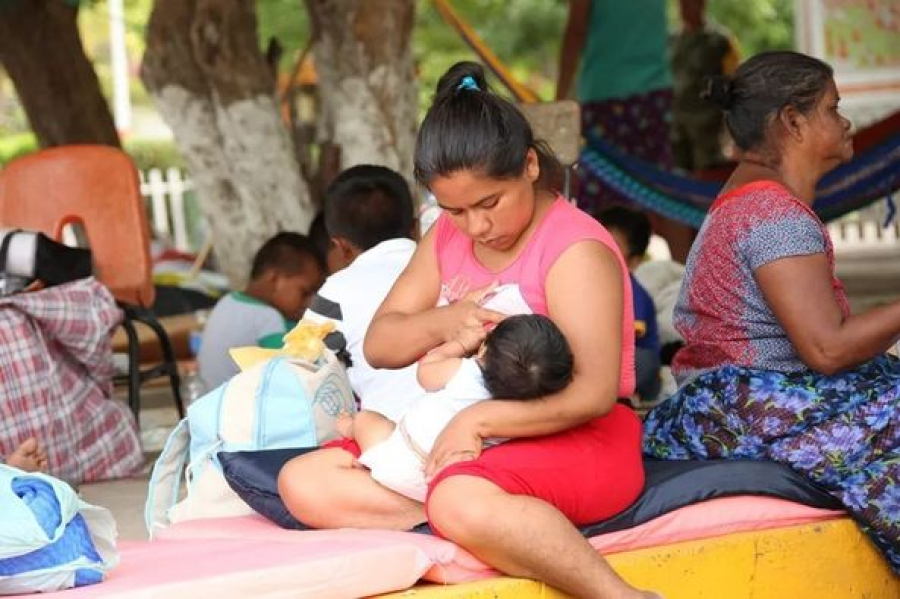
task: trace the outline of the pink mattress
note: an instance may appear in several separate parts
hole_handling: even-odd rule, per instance
[[[447,584],[496,576],[496,572],[453,543],[431,536],[410,533],[349,529],[299,532],[281,529],[259,516],[188,521],[166,529],[153,542],[121,542],[121,565],[111,572],[107,581],[96,586],[64,591],[66,598],[113,596],[127,598],[214,596],[218,599],[253,597],[306,597],[320,599],[358,597],[407,589],[421,579]],[[679,509],[635,528],[592,538],[591,543],[604,554],[712,537],[741,531],[762,530],[840,518],[843,512],[811,508],[783,500],[744,496],[717,499]]]

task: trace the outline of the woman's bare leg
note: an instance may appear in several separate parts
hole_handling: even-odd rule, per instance
[[[387,489],[373,480],[367,470],[361,466],[351,454],[338,447],[319,450],[293,459],[284,466],[279,474],[278,485],[280,496],[291,514],[303,523],[316,528],[336,528],[345,527],[408,530],[426,520],[423,505]]]
[[[544,501],[528,496],[510,495],[489,481],[472,476],[458,475],[443,479],[429,497],[429,514],[433,525],[445,536],[466,549],[486,563],[507,574],[539,580],[575,597],[606,599],[648,599],[657,595],[635,589],[618,576],[601,556],[560,512]]]

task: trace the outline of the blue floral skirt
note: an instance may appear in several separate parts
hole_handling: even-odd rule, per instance
[[[900,573],[900,361],[890,356],[881,356],[857,368],[831,376],[809,372],[788,374],[731,366],[701,375],[679,390],[677,394],[649,413],[644,424],[644,454],[661,459],[729,459],[772,460],[788,465],[837,496],[889,561],[896,572]]]

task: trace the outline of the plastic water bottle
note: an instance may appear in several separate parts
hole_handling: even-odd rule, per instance
[[[203,333],[209,314],[208,310],[196,310],[194,314],[195,325],[189,333],[189,350],[195,361],[199,354]]]
[[[189,406],[195,401],[207,393],[207,391],[205,383],[199,373],[196,360],[199,353],[203,334],[203,328],[206,322],[208,314],[206,311],[198,311],[194,313],[198,325],[190,331],[188,340],[189,350],[194,360],[187,367],[182,377],[181,389],[181,393],[185,406]]]
[[[195,401],[206,394],[205,384],[199,374],[196,364],[194,363],[189,366],[182,376],[180,388],[182,399],[186,407],[191,405]]]

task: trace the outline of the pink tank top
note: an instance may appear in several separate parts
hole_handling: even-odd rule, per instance
[[[594,219],[559,196],[551,206],[518,257],[502,271],[494,272],[482,266],[473,253],[473,241],[455,226],[448,214],[442,214],[435,223],[435,248],[441,276],[441,303],[455,301],[470,291],[497,281],[504,285],[517,285],[522,298],[534,313],[548,315],[544,283],[549,271],[561,254],[573,244],[589,239],[596,240],[612,250],[619,262],[622,274],[624,312],[622,324],[623,343],[618,396],[626,399],[633,394],[635,385],[633,304],[629,273],[615,242],[607,231]],[[597,297],[598,310],[604,298]]]

